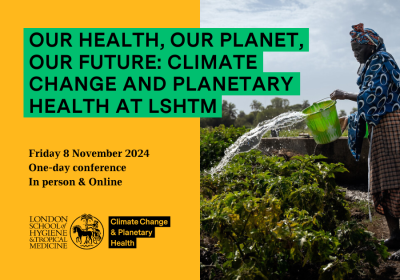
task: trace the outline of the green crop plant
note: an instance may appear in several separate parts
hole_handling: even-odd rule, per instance
[[[350,273],[361,274],[368,269],[372,271],[378,264],[378,258],[386,259],[388,254],[382,242],[378,240],[360,224],[350,220],[349,206],[344,197],[345,195],[335,183],[335,173],[347,171],[342,164],[329,164],[323,161],[324,156],[297,156],[288,161],[278,157],[267,157],[255,150],[235,156],[222,173],[213,176],[201,175],[201,232],[217,240],[219,254],[223,255],[224,263],[220,263],[216,252],[213,257],[213,269],[223,274],[225,279],[281,279],[287,276],[292,266],[317,265],[321,279],[342,279]],[[210,267],[210,264],[201,264],[201,268]]]
[[[210,128],[200,128],[200,156],[201,160],[200,165],[200,170],[208,170],[221,160],[224,155],[225,150],[239,138],[243,134],[248,131],[245,127],[241,127],[237,128],[232,126],[227,128],[223,125],[218,126],[220,127]]]

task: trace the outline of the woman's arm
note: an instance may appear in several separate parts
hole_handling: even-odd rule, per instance
[[[357,98],[358,94],[356,94],[348,92],[338,89],[337,89],[330,94],[330,98],[333,100],[351,100],[357,102]]]

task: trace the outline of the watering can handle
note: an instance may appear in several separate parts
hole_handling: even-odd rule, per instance
[[[317,103],[321,101],[326,99],[330,99],[330,97],[326,97],[322,99],[315,102],[312,103]]]

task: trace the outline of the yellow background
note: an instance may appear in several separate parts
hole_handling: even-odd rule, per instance
[[[178,28],[200,28],[200,1],[159,1],[12,1],[2,2],[1,47],[1,185],[0,241],[1,247],[0,275],[2,279],[103,279],[107,278],[122,279],[199,279],[199,119],[102,119],[33,119],[23,118],[23,28]],[[79,249],[69,240],[67,250],[29,250],[29,217],[37,215],[50,216],[60,215],[68,216],[68,228],[74,219],[83,213],[91,214],[101,220],[107,233],[103,241],[97,248],[90,250]],[[171,216],[172,228],[156,228],[156,239],[137,239],[137,249],[108,249],[107,217],[112,215],[153,216]],[[67,149],[80,149],[84,151],[92,151],[136,149],[150,149],[149,158],[48,158],[29,158],[29,149],[60,151]],[[81,173],[31,172],[27,169],[30,163],[49,165],[59,164],[68,165],[82,164],[127,165],[127,172],[103,173]],[[78,182],[82,176],[86,179],[107,177],[123,180],[123,186],[110,186],[96,187],[88,186],[54,186],[45,188],[29,186],[29,177],[36,179],[74,179]]]

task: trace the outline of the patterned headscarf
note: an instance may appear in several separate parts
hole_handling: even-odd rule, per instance
[[[374,30],[368,28],[364,28],[364,23],[359,23],[361,24],[354,25],[352,26],[353,30],[350,33],[351,38],[352,36],[351,42],[357,42],[360,44],[366,44],[378,47],[380,43],[379,36]]]

